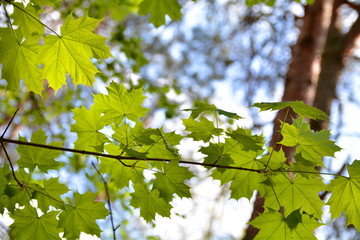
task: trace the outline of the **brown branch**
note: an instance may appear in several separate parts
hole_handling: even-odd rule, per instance
[[[358,5],[354,3],[347,0],[342,0],[343,3],[347,5],[351,8],[358,12],[359,14],[360,12],[360,5]]]

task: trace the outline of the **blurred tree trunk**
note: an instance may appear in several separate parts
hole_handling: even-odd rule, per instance
[[[353,54],[356,45],[356,41],[360,35],[360,6],[350,2],[342,0],[344,1],[335,1],[333,11],[332,17],[327,40],[322,59],[321,70],[313,106],[317,107],[329,115],[330,115],[333,100],[337,98],[336,91],[336,87],[339,81],[340,76],[346,65],[349,59]],[[359,13],[357,18],[349,29],[349,31],[344,33],[342,30],[343,20],[340,14],[340,6],[346,4]],[[312,129],[318,131],[322,129],[328,129],[328,121],[312,121],[311,124]]]
[[[317,0],[314,5],[305,7],[305,14],[303,18],[303,24],[300,29],[300,34],[297,42],[294,46],[292,60],[289,67],[285,82],[285,86],[282,101],[290,101],[299,100],[303,101],[307,104],[315,106],[330,115],[332,102],[336,97],[336,89],[341,73],[344,69],[356,46],[356,42],[360,35],[360,6],[346,0]],[[281,119],[291,123],[291,118],[295,114],[291,112],[285,117],[287,110],[283,110],[278,113],[274,121],[274,130],[271,144],[278,149],[282,146],[289,160],[291,160],[291,148],[285,149],[283,146],[275,145],[281,138],[278,133]],[[340,13],[340,8],[343,4],[347,4],[351,8],[358,12],[358,16],[348,31],[344,33],[342,29],[342,17]],[[263,211],[263,207],[264,199],[258,194],[254,204],[254,209],[250,220],[254,219],[257,215]],[[311,124],[312,129],[317,131],[328,128],[328,121],[312,121]],[[259,230],[250,226],[246,231],[245,239],[253,239]]]

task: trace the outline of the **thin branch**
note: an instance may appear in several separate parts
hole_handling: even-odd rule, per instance
[[[153,158],[140,159],[140,158],[122,156],[96,152],[90,151],[73,149],[42,144],[10,139],[6,138],[2,138],[0,142],[6,142],[20,145],[24,145],[29,146],[41,148],[61,151],[70,152],[86,155],[91,155],[99,157],[103,157],[115,159],[120,161],[124,166],[129,167],[133,167],[133,165],[124,164],[122,160],[145,161],[165,162],[169,162],[176,159]],[[262,173],[266,172],[266,170],[260,169],[254,169],[241,167],[231,166],[227,166],[214,164],[210,164],[198,162],[182,160],[179,160],[179,163],[185,164],[196,165],[207,167],[213,167],[218,168],[229,169],[249,171],[253,172]]]
[[[70,148],[60,147],[48,145],[36,143],[26,142],[18,140],[9,139],[5,138],[0,138],[1,143],[4,142],[35,147],[46,149],[56,150],[81,154],[86,155],[91,155],[97,157],[103,157],[115,159],[125,166],[133,168],[135,166],[126,164],[121,160],[140,161],[167,162],[174,160],[178,160],[182,164],[196,165],[206,167],[212,167],[222,169],[230,169],[239,170],[243,171],[256,172],[260,174],[275,172],[284,172],[301,173],[305,173],[321,175],[330,175],[343,177],[337,174],[331,173],[324,173],[308,171],[296,171],[277,169],[278,170],[261,169],[257,169],[247,168],[235,166],[229,166],[213,164],[198,162],[183,160],[174,159],[154,158],[140,159],[140,158],[124,156],[114,155],[109,154],[90,151],[73,149]]]
[[[107,197],[107,202],[109,209],[110,214],[110,218],[113,234],[113,239],[116,240],[116,232],[117,226],[116,228],[114,224],[113,213],[111,203],[110,193],[109,192],[108,188],[107,183],[103,176],[99,170],[96,166],[94,162],[92,162],[92,165],[97,172],[101,178],[104,185],[105,190]]]
[[[12,174],[15,180],[21,188],[22,186],[23,188],[23,185],[18,179],[15,174],[15,171],[13,165],[9,156],[3,143],[3,141],[0,141],[0,143],[4,151],[10,166]],[[0,140],[2,140],[1,138]]]
[[[19,110],[19,108],[17,108],[17,109],[10,120],[3,133],[0,138],[1,139],[3,139],[4,136],[11,124],[15,117],[15,116]]]

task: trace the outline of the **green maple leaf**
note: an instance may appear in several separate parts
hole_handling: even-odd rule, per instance
[[[115,123],[121,123],[124,118],[129,119],[135,122],[138,122],[138,118],[146,116],[148,109],[143,107],[142,104],[145,98],[143,94],[141,89],[133,89],[132,91],[128,92],[124,86],[115,82],[111,82],[109,87],[107,87],[108,95],[103,94],[99,94],[95,95],[94,100],[94,107],[100,110],[104,115],[101,120],[108,124]]]
[[[150,158],[173,159],[173,160],[182,158],[178,152],[178,148],[177,150],[174,146],[179,145],[180,141],[182,140],[182,136],[177,134],[173,132],[164,133],[162,129],[156,129],[156,131],[151,135],[151,139],[153,139],[154,143],[148,146],[143,146],[142,148],[142,152],[147,152],[147,157]],[[153,167],[161,169],[162,167],[162,162],[152,162],[151,164]]]
[[[276,239],[283,239],[302,240],[306,239],[309,240],[314,239],[314,240],[318,239],[313,234],[314,230],[321,225],[313,218],[306,214],[300,214],[299,209],[295,210],[286,217],[283,215],[271,209],[270,212],[264,213],[260,215],[249,223],[253,226],[260,229],[259,233],[256,235],[255,240]]]
[[[2,77],[6,80],[8,84],[7,88],[14,90],[19,88],[20,80],[23,79],[29,90],[39,92],[43,89],[43,85],[41,81],[39,81],[41,73],[39,68],[37,67],[38,57],[38,52],[39,46],[35,39],[28,39],[24,40],[20,32],[20,29],[15,30],[8,28],[0,28],[0,62],[2,65]]]
[[[194,176],[193,173],[188,170],[188,168],[179,166],[179,161],[174,160],[169,163],[163,163],[163,167],[162,172],[155,173],[156,178],[153,183],[154,185],[154,189],[158,189],[160,192],[160,197],[164,199],[165,201],[170,202],[172,199],[174,193],[181,197],[191,198],[190,188],[187,184],[183,183],[188,180]]]
[[[180,20],[182,15],[180,11],[181,10],[181,6],[178,2],[177,0],[144,0],[139,6],[139,14],[141,15],[145,15],[150,14],[150,22],[154,24],[157,28],[158,27],[164,24],[165,24],[165,17],[166,15],[170,16],[172,20]]]
[[[16,148],[21,158],[17,161],[20,167],[28,168],[31,171],[33,171],[35,167],[38,167],[40,171],[46,172],[51,169],[57,169],[64,164],[56,161],[54,159],[61,155],[61,151],[55,151],[51,149],[38,148],[30,146],[20,145]],[[32,143],[47,144],[47,137],[43,131],[40,129],[32,134],[31,141]],[[60,142],[49,143],[48,145],[61,146]],[[18,138],[22,141],[26,141],[27,138],[22,137]]]
[[[238,143],[242,145],[244,150],[247,151],[251,150],[253,151],[257,151],[261,150],[264,144],[264,138],[263,136],[253,135],[251,134],[251,130],[249,129],[240,128],[238,127],[239,128],[226,134],[236,140]]]
[[[74,144],[76,149],[89,150],[94,151],[92,150],[102,149],[105,142],[108,142],[108,140],[104,134],[99,131],[104,128],[105,124],[101,119],[101,112],[93,108],[89,110],[82,106],[82,107],[77,109],[73,109],[75,124],[71,125],[71,131],[76,133],[78,137]]]
[[[50,6],[54,6],[57,2],[61,2],[63,0],[31,0],[29,1],[35,5],[40,6],[45,5]]]
[[[215,105],[202,102],[198,101],[195,101],[194,106],[196,108],[188,109],[183,109],[183,111],[191,111],[191,116],[194,120],[195,119],[201,114],[206,112],[217,113],[225,116],[232,119],[239,119],[243,117],[241,117],[235,113],[225,111],[217,108]]]
[[[201,121],[197,121],[191,118],[187,119],[182,119],[183,123],[186,128],[185,130],[190,132],[192,132],[186,136],[192,138],[196,141],[201,141],[208,142],[214,136],[220,136],[223,130],[218,128],[214,128],[214,123],[203,117],[202,116],[199,120]]]
[[[207,155],[204,159],[204,163],[209,164],[217,165],[228,166],[233,163],[233,160],[231,159],[229,154],[225,154],[224,151],[224,145],[222,144],[218,144],[210,143],[209,146],[205,147],[200,147],[202,148],[198,151],[206,155]],[[218,168],[217,171],[223,172],[225,170],[222,168]]]
[[[313,161],[315,166],[323,166],[322,158],[325,156],[334,156],[334,153],[342,149],[336,145],[334,141],[329,140],[330,136],[330,131],[326,130],[315,132],[310,129],[310,124],[306,123],[303,119],[299,118],[294,120],[292,125],[285,123],[282,128],[281,132],[283,139],[279,144],[292,147],[296,145],[296,153],[301,153],[303,158],[309,161]]]
[[[319,193],[325,189],[325,185],[319,178],[306,178],[300,175],[295,175],[294,177],[290,177],[287,173],[279,173],[274,175],[269,176],[265,182],[264,180],[265,188],[260,190],[261,194],[265,199],[265,206],[272,209],[277,210],[280,208],[279,204],[284,207],[285,214],[289,214],[295,210],[298,209],[312,215],[320,220],[323,213],[322,210],[324,203],[319,197]]]
[[[74,20],[71,14],[65,19],[65,21],[61,28],[61,36],[48,35],[44,39],[44,45],[40,48],[39,55],[40,63],[43,64],[42,79],[47,79],[50,86],[57,90],[64,84],[66,83],[66,74],[69,74],[72,78],[74,84],[82,84],[91,86],[94,81],[94,76],[98,71],[94,64],[90,61],[92,57],[100,59],[111,57],[109,49],[105,44],[105,38],[92,32],[102,20],[100,19],[95,19],[85,16]]]
[[[36,198],[38,202],[38,206],[43,212],[47,212],[49,207],[49,206],[53,206],[58,209],[60,209],[64,208],[64,203],[62,199],[61,200],[60,195],[64,194],[69,191],[68,187],[66,185],[59,183],[59,179],[57,178],[49,178],[51,179],[44,180],[43,183],[43,187],[37,187],[35,193],[35,198]]]
[[[215,179],[219,179],[223,185],[224,183],[230,182],[231,197],[235,199],[240,199],[241,197],[245,197],[249,199],[252,197],[254,190],[258,189],[259,184],[264,180],[262,175],[256,172],[246,171],[242,171],[234,169],[228,169],[224,170],[214,170],[212,176]],[[230,156],[230,157],[234,162],[227,165],[232,166],[247,168],[257,170],[264,169],[264,164],[256,158],[263,152],[263,150],[255,151],[245,151],[242,145],[237,141],[233,139],[226,139],[224,146],[224,153]]]
[[[150,191],[145,188],[143,184],[134,184],[134,193],[131,193],[132,198],[130,202],[131,206],[136,208],[140,208],[140,215],[148,222],[155,219],[156,213],[164,217],[170,217],[170,211],[172,207],[168,202],[161,198],[159,190],[155,189]]]
[[[283,109],[289,107],[291,107],[295,113],[297,113],[300,117],[301,118],[307,117],[316,120],[328,120],[329,118],[326,113],[325,113],[319,109],[305,104],[301,101],[290,101],[288,102],[281,102],[267,103],[269,102],[256,103],[250,106],[251,107],[256,107],[260,108],[261,111],[272,110],[272,111],[277,110]]]
[[[151,135],[156,134],[157,134],[157,130],[155,129],[145,129],[142,122],[137,122],[135,126],[136,127],[131,127],[130,124],[123,123],[119,126],[113,124],[112,129],[114,130],[114,134],[112,136],[113,139],[120,143],[128,148],[134,148],[145,145],[150,145],[156,142],[152,138],[151,140]]]
[[[349,177],[338,177],[332,180],[329,186],[328,185],[328,190],[332,192],[332,194],[327,204],[330,205],[330,211],[332,215],[332,219],[340,216],[343,211],[346,217],[347,225],[352,224],[360,231],[360,208],[359,204],[360,194],[360,160],[355,160],[352,164],[348,166]]]
[[[62,211],[59,216],[59,222],[58,227],[64,229],[64,238],[71,239],[78,239],[81,232],[100,237],[101,230],[94,220],[100,219],[104,219],[109,213],[105,207],[103,202],[94,202],[95,197],[96,199],[97,194],[88,192],[84,194],[80,194],[76,192],[74,196],[74,201],[73,205],[65,205],[65,210]]]
[[[29,240],[37,239],[38,240],[58,240],[62,239],[59,236],[60,230],[56,226],[57,218],[58,212],[56,211],[47,212],[40,216],[39,217],[36,211],[38,211],[32,207],[28,205],[23,209],[16,209],[12,217],[14,219],[14,223],[11,226],[11,232],[14,239]]]
[[[13,24],[19,26],[19,29],[22,35],[27,39],[32,38],[30,37],[44,35],[44,26],[40,23],[40,19],[34,7],[30,4],[29,4],[24,8],[23,4],[19,3],[14,3],[14,13],[11,15],[14,20]]]
[[[143,168],[148,168],[147,164],[143,161],[139,162],[132,160],[121,160],[122,164],[119,160],[111,158],[101,158],[100,168],[101,172],[105,173],[109,173],[112,181],[116,184],[116,186],[120,189],[129,185],[129,181],[132,180],[133,182],[142,181],[143,178],[141,174]],[[123,151],[120,147],[113,144],[105,144],[105,150],[110,154],[115,155],[119,155]],[[141,168],[137,169],[129,166],[133,166],[135,164]],[[126,164],[127,166],[123,165]]]
[[[18,184],[15,180],[12,175],[7,174],[8,184],[5,186],[4,193],[1,197],[0,201],[0,205],[6,207],[7,210],[12,213],[20,206],[28,205],[29,201],[29,195],[32,195],[33,189],[37,185],[30,183],[31,177],[32,175],[26,172],[23,168],[19,168],[15,173],[16,176],[20,183],[22,183],[24,187],[18,185]]]

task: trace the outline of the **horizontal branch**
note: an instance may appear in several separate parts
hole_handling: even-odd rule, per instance
[[[46,149],[56,150],[60,151],[76,153],[86,155],[90,155],[98,157],[103,157],[115,159],[120,161],[122,160],[145,161],[168,162],[172,160],[177,160],[175,159],[151,158],[142,159],[134,157],[115,155],[84,150],[79,150],[70,148],[60,147],[43,144],[28,142],[17,140],[0,137],[0,142],[4,142],[16,144],[21,145],[29,146]],[[206,167],[210,167],[226,169],[230,169],[247,171],[261,173],[270,172],[271,170],[255,169],[233,166],[228,166],[213,164],[205,163],[190,161],[183,160],[179,160],[179,163],[192,165],[196,165]],[[126,166],[131,167],[131,166],[124,164],[122,161],[121,163]]]
[[[28,142],[0,137],[0,143],[4,142],[35,147],[39,148],[48,149],[81,154],[86,155],[90,155],[98,157],[103,157],[110,158],[118,160],[125,166],[129,167],[133,167],[132,165],[128,165],[122,162],[122,160],[144,161],[165,162],[169,162],[176,159],[153,158],[149,158],[143,159],[134,157],[126,156],[114,155],[84,150],[79,150],[70,148],[60,147],[43,144]],[[247,171],[251,172],[264,173],[277,172],[300,173],[305,173],[319,175],[330,175],[335,176],[342,177],[342,175],[335,173],[326,173],[307,171],[296,171],[279,169],[275,170],[259,169],[254,169],[235,166],[229,166],[198,162],[183,160],[179,160],[179,163],[192,165],[196,165],[206,167],[211,167],[225,169],[229,169]]]

